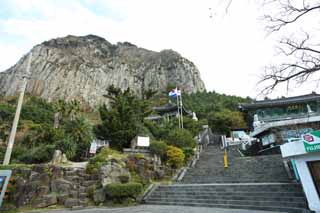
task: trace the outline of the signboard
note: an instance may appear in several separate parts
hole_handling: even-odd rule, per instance
[[[148,137],[144,137],[138,136],[137,141],[137,146],[142,147],[149,147],[150,143],[150,138]]]
[[[94,140],[91,144],[89,152],[91,154],[95,154],[97,150],[97,144]]]
[[[3,199],[4,196],[6,191],[9,180],[11,176],[12,171],[10,170],[0,170],[0,207],[1,207]]]
[[[307,134],[303,135],[303,141],[306,153],[307,152],[320,152],[320,131],[313,131]]]

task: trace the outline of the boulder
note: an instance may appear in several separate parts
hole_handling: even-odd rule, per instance
[[[70,208],[74,207],[79,206],[80,202],[79,199],[71,198],[67,198],[65,201],[64,205],[66,208]]]
[[[37,190],[37,195],[40,196],[47,195],[50,191],[50,190],[49,186],[40,186]]]
[[[62,168],[57,166],[51,166],[52,178],[53,179],[59,179],[63,177],[64,173]]]
[[[136,165],[136,169],[138,174],[143,180],[148,182],[151,181],[152,175],[151,167],[152,167],[148,160],[144,159],[139,159]]]
[[[41,185],[44,186],[48,186],[50,183],[50,178],[48,173],[43,173],[39,175],[39,180]]]
[[[51,183],[51,188],[52,192],[62,193],[66,193],[69,194],[70,190],[75,189],[76,189],[76,186],[72,182],[62,179],[56,179],[58,180],[53,180]]]
[[[165,170],[156,170],[155,173],[155,178],[159,180],[164,178],[166,174],[165,175]]]
[[[106,198],[106,196],[103,188],[101,188],[96,190],[95,190],[93,194],[93,199],[95,203],[95,204],[99,204],[104,202]]]
[[[55,150],[51,163],[51,164],[56,165],[62,164],[64,163],[68,163],[68,159],[67,159],[66,155],[59,150]]]
[[[128,176],[130,181],[130,174],[128,170],[117,163],[113,163],[111,164],[105,165],[100,168],[100,172],[99,173],[102,186],[105,186],[111,183],[121,183],[121,176]]]
[[[58,194],[57,197],[57,201],[59,205],[64,205],[66,200],[70,197],[69,196],[68,194]]]
[[[44,208],[49,206],[56,205],[57,203],[57,199],[56,195],[52,194],[48,195],[45,195],[37,198],[33,201],[32,206],[35,208]]]

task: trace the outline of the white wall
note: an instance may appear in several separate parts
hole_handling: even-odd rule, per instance
[[[315,152],[317,153],[311,153],[294,157],[294,158],[297,168],[301,181],[302,185],[308,201],[310,210],[312,210],[320,213],[320,198],[318,194],[310,172],[308,167],[307,164],[308,161],[315,161],[320,160],[320,152]]]

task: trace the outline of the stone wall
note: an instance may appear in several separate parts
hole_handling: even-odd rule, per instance
[[[36,165],[32,168],[18,168],[13,170],[12,189],[9,197],[9,201],[15,204],[17,208],[24,206],[31,206],[34,208],[42,208],[55,205],[60,205],[69,208],[77,206],[86,206],[90,204],[90,194],[98,183],[99,185],[99,176],[86,174],[85,169],[81,168],[66,168],[48,165]]]

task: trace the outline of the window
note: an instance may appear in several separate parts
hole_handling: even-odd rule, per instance
[[[275,143],[275,135],[273,134],[270,134],[266,135],[261,138],[262,142],[262,145],[265,146],[270,144]]]

